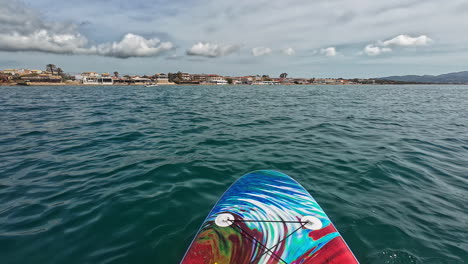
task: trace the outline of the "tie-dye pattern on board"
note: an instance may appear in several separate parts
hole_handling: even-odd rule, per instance
[[[358,263],[353,254],[327,216],[309,193],[298,183],[287,175],[274,171],[255,171],[240,178],[226,191],[212,210],[203,224],[182,260],[182,264],[233,264],[256,263],[278,264],[287,263],[296,264],[315,263]],[[315,230],[307,229],[300,220],[305,216],[312,216],[319,219],[322,225],[321,229]],[[222,227],[215,224],[215,219],[221,214],[229,213],[233,216],[236,223],[226,227]]]

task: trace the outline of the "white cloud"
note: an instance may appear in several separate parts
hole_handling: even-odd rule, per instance
[[[174,45],[170,42],[161,42],[158,38],[146,39],[141,36],[129,33],[130,34],[126,34],[120,42],[107,43],[94,46],[84,51],[84,53],[95,54],[104,56],[108,56],[121,58],[138,57],[147,57],[156,56],[165,51],[174,49]]]
[[[379,47],[372,44],[370,44],[365,47],[363,52],[368,55],[371,56],[375,56],[379,55],[383,53],[391,52],[392,50],[389,48],[383,47]]]
[[[337,54],[336,48],[334,47],[327,47],[329,48],[324,48],[320,50],[320,54],[330,57],[336,56]]]
[[[88,40],[83,36],[77,32],[61,33],[52,32],[46,29],[40,29],[31,33],[21,34],[17,32],[7,33],[0,33],[0,50],[5,51],[38,51],[54,53],[73,53],[82,48],[88,43]]]
[[[174,45],[169,42],[162,42],[158,39],[145,39],[144,37],[130,33],[125,35],[120,42],[104,43],[90,46],[88,39],[77,30],[78,26],[70,23],[54,23],[46,21],[39,14],[16,2],[8,2],[0,6],[0,51],[35,51],[60,54],[76,54],[97,55],[121,58],[138,57],[146,57],[155,56],[167,50],[173,49]]]
[[[408,35],[400,35],[396,37],[389,40],[383,41],[382,44],[384,46],[401,46],[406,47],[421,46],[425,46],[430,44],[434,41],[426,35],[422,35],[418,37],[412,37]]]
[[[158,38],[146,39],[141,36],[130,33],[124,36],[121,42],[105,43],[88,47],[88,42],[87,38],[77,32],[63,33],[56,33],[43,29],[27,34],[19,34],[17,31],[9,34],[0,34],[0,51],[36,51],[61,54],[74,54],[97,55],[121,58],[138,57],[147,57],[156,56],[165,51],[173,49],[174,45],[170,42],[161,42]]]
[[[194,45],[189,49],[186,51],[187,55],[195,56],[214,57],[218,57],[228,55],[239,50],[241,46],[235,45],[223,45],[219,44],[209,43],[198,42],[198,43]]]
[[[411,36],[403,34],[388,40],[382,41],[378,41],[377,44],[369,44],[364,48],[363,53],[369,56],[376,56],[385,53],[392,52],[392,49],[389,47],[412,47],[425,46],[430,44],[434,41],[426,35],[422,35],[418,37],[411,37]]]
[[[271,48],[263,47],[256,47],[251,50],[253,56],[261,56],[269,54],[273,51]]]
[[[295,54],[295,50],[293,48],[289,47],[290,48],[286,48],[282,49],[282,53],[286,55],[291,56]]]

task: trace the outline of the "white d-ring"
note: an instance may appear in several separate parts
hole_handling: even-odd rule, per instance
[[[224,213],[218,215],[215,220],[215,224],[220,227],[227,227],[233,224],[234,219],[235,219],[233,215],[228,213]]]
[[[306,223],[308,223],[304,225],[305,228],[313,230],[317,230],[321,229],[323,225],[321,221],[321,220],[316,217],[312,216],[305,216],[301,218],[301,222]]]

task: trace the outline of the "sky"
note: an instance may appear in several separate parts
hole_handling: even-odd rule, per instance
[[[71,73],[90,71],[130,74],[151,74],[163,72],[213,73],[232,76],[256,74],[265,74],[276,77],[285,71],[291,77],[319,77],[368,78],[395,75],[420,74],[438,74],[468,70],[468,0],[388,0],[235,0],[80,0],[68,1],[46,0],[0,0],[0,69],[13,68],[44,69],[46,64],[52,63]]]

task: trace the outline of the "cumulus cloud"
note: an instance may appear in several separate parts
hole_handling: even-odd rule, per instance
[[[402,34],[391,39],[383,41],[378,41],[377,44],[369,44],[364,48],[363,53],[369,56],[376,56],[385,53],[392,52],[392,47],[413,47],[426,46],[432,43],[434,41],[426,35],[422,35],[417,37],[410,37],[412,36]]]
[[[5,34],[0,32],[0,51],[36,51],[61,54],[74,54],[97,55],[121,58],[138,57],[149,57],[158,55],[165,51],[172,50],[175,46],[170,42],[162,42],[158,39],[145,39],[144,37],[130,33],[125,35],[120,42],[106,43],[87,47],[88,42],[87,38],[78,33],[56,33],[45,30],[40,30],[27,34],[23,35],[16,32]]]
[[[324,48],[320,50],[320,54],[324,55],[328,57],[332,57],[337,55],[337,52],[335,47],[327,47],[329,48]]]
[[[8,2],[0,6],[0,51],[33,51],[63,54],[82,54],[107,56],[120,58],[139,57],[146,57],[155,56],[163,52],[174,48],[173,44],[169,42],[161,42],[158,38],[146,39],[140,36],[133,34],[126,34],[120,42],[106,43],[95,45],[89,45],[89,40],[77,30],[77,25],[70,23],[56,23],[45,21],[39,14],[16,2]]]
[[[271,48],[263,47],[256,47],[251,50],[253,56],[261,56],[269,54],[273,51]]]
[[[291,56],[295,54],[295,50],[293,48],[289,47],[290,48],[285,48],[281,50],[282,53],[286,55]]]
[[[371,56],[375,56],[379,55],[383,53],[391,52],[392,50],[389,48],[383,47],[379,47],[372,44],[370,44],[365,47],[363,52],[368,55]]]
[[[95,54],[105,56],[115,57],[119,58],[140,57],[149,57],[158,55],[165,51],[172,50],[175,46],[170,42],[161,42],[158,38],[147,39],[141,36],[129,33],[130,34],[126,34],[120,42],[107,43],[98,45],[85,50],[84,53]]]
[[[39,29],[36,31],[25,34],[22,34],[18,32],[4,33],[0,33],[0,50],[5,51],[38,51],[54,53],[72,53],[84,50],[84,46],[89,42],[86,38],[80,34],[75,32],[63,33],[52,32],[46,29]]]
[[[208,43],[198,42],[198,43],[194,45],[189,49],[186,52],[187,55],[194,56],[215,57],[219,57],[223,56],[228,55],[239,50],[241,46],[235,45],[224,45],[212,43]]]
[[[383,47],[384,46],[397,46],[408,47],[421,46],[425,46],[430,44],[434,41],[426,35],[422,35],[418,37],[412,37],[408,35],[400,35],[390,39],[382,42]]]

